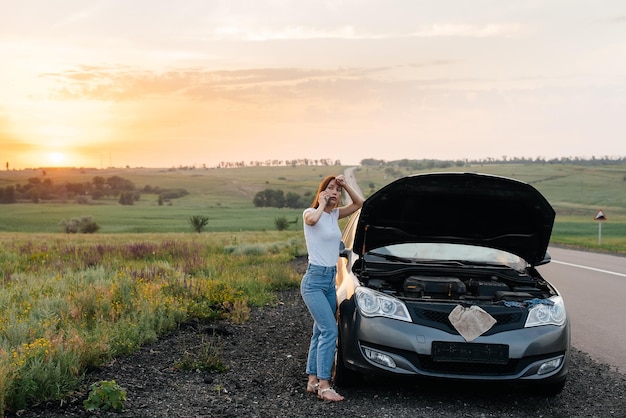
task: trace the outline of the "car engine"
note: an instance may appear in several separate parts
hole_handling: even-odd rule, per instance
[[[403,299],[424,300],[457,301],[461,300],[478,302],[523,301],[535,298],[546,299],[555,294],[545,281],[539,277],[534,277],[529,275],[507,274],[465,277],[461,274],[457,277],[445,277],[420,274],[409,273],[401,275],[395,274],[388,277],[370,277],[362,280],[363,284],[375,290]]]

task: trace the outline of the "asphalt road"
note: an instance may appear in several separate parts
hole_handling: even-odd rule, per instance
[[[574,347],[588,354],[596,360],[613,366],[622,373],[626,373],[626,257],[615,256],[590,252],[569,250],[551,247],[549,251],[552,257],[552,263],[537,268],[541,274],[558,288],[565,301],[565,306],[572,324],[572,343]]]

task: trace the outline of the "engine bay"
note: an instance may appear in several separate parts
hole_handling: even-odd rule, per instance
[[[383,293],[403,299],[418,300],[458,301],[496,303],[504,301],[521,302],[533,299],[547,299],[557,293],[537,274],[521,274],[503,271],[496,274],[481,274],[461,272],[444,276],[431,272],[412,271],[381,273],[362,275],[360,279],[363,285]]]

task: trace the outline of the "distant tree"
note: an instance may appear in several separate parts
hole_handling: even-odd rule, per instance
[[[87,192],[87,187],[89,187],[89,183],[67,183],[66,182],[65,187],[68,192],[73,195],[85,195]]]
[[[101,190],[103,189],[105,184],[106,184],[106,179],[103,177],[99,176],[95,176],[92,180],[92,182],[96,190]]]
[[[210,219],[206,216],[194,215],[189,218],[189,221],[191,225],[195,232],[200,233],[201,233],[204,228],[208,223]]]
[[[11,186],[7,186],[5,189],[0,188],[0,203],[4,203],[8,204],[17,202],[16,191],[15,187]]]
[[[305,202],[302,197],[298,194],[293,192],[287,192],[285,202],[285,206],[289,208],[303,208],[308,206],[308,202]]]
[[[106,179],[106,184],[113,190],[115,194],[125,191],[132,191],[136,189],[134,183],[129,180],[123,178],[118,176],[113,176]]]
[[[385,174],[392,177],[399,177],[402,175],[399,171],[392,167],[389,167],[385,168]]]
[[[361,165],[366,166],[375,166],[382,165],[384,164],[384,160],[383,160],[368,158],[369,159],[365,159],[361,160]]]
[[[261,191],[256,194],[253,200],[253,204],[257,207],[274,207],[281,208],[285,206],[285,198],[283,190],[267,189],[263,190],[265,191]]]
[[[189,193],[186,189],[182,188],[170,189],[160,189],[156,188],[158,189],[153,189],[154,192],[159,192],[163,197],[166,200],[179,198],[188,195]]]
[[[122,205],[134,205],[135,197],[134,199],[134,194],[131,192],[122,192],[119,199],[118,203]]]

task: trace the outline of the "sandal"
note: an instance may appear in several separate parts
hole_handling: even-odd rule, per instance
[[[344,397],[339,394],[331,387],[329,387],[322,389],[318,389],[318,399],[331,402],[336,402],[343,401]]]
[[[315,394],[318,392],[319,383],[311,384],[312,383],[307,383],[307,389],[306,389],[308,393]]]

